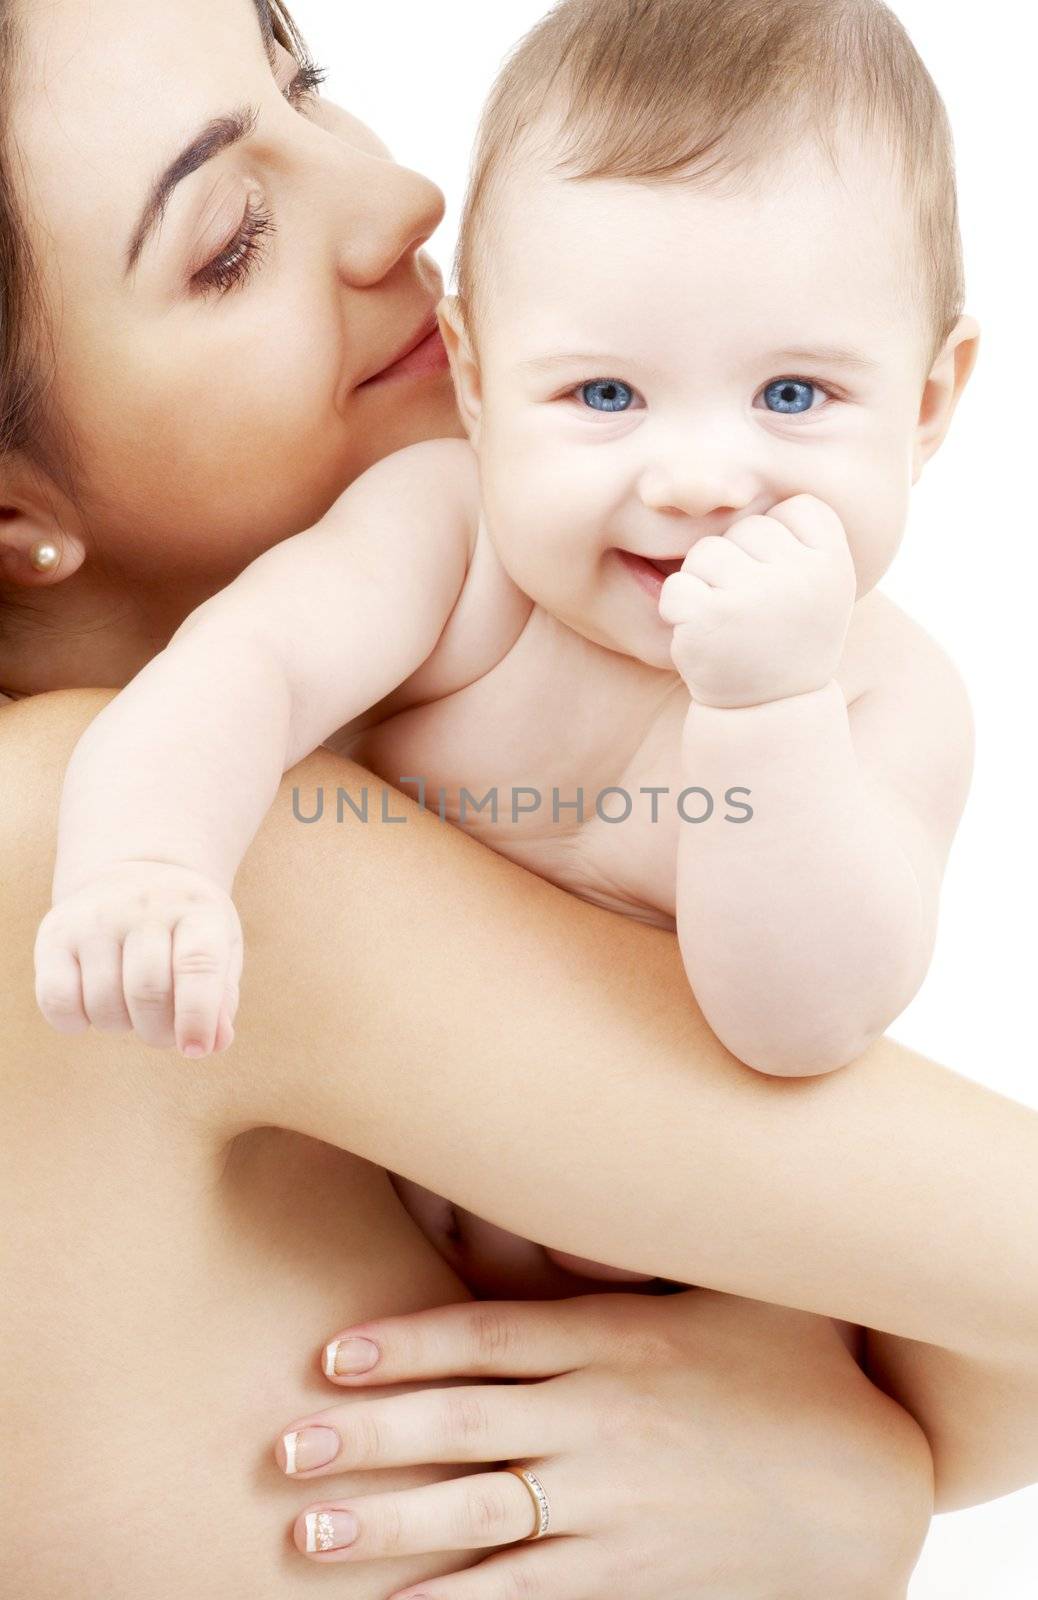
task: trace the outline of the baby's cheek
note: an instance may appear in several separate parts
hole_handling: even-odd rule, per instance
[[[842,518],[857,577],[857,590],[859,597],[872,590],[892,563],[904,533],[909,501],[910,483],[908,471],[887,462],[868,472],[848,473],[840,492],[830,502]]]

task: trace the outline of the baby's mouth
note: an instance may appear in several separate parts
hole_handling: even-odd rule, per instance
[[[654,600],[658,601],[660,591],[665,580],[682,568],[685,558],[681,556],[670,558],[650,558],[617,547],[615,554],[620,564]]]

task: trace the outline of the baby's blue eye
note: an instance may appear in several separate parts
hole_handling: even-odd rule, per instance
[[[764,402],[768,409],[779,413],[792,414],[804,412],[812,408],[813,400],[818,391],[816,386],[803,380],[788,378],[783,378],[767,385],[763,392]]]
[[[584,403],[590,408],[605,412],[620,412],[629,408],[634,398],[634,391],[620,380],[602,379],[583,384],[580,393]]]

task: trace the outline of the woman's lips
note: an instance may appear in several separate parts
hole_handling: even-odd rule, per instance
[[[362,389],[395,381],[421,378],[445,372],[449,365],[446,350],[438,326],[434,325],[424,338],[407,353],[358,386]]]

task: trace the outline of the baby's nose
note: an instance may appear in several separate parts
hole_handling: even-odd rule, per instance
[[[687,441],[665,451],[656,452],[643,468],[639,484],[640,499],[648,509],[699,519],[719,514],[743,512],[760,493],[757,476],[746,462],[717,449]]]

